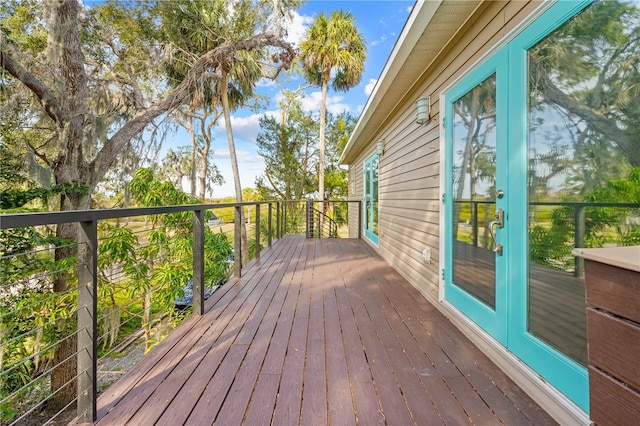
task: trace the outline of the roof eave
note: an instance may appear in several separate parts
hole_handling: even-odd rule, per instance
[[[366,141],[362,141],[360,137],[364,129],[376,110],[381,101],[387,94],[403,65],[412,53],[416,44],[429,25],[443,0],[421,1],[417,0],[387,62],[362,112],[339,160],[339,164],[344,165],[353,161]],[[416,73],[415,78],[419,78],[419,73]]]

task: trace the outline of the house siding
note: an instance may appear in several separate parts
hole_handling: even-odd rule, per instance
[[[434,300],[438,298],[441,269],[439,250],[441,194],[440,181],[441,156],[440,147],[441,119],[439,97],[455,81],[499,43],[536,9],[540,3],[512,2],[487,2],[479,7],[430,65],[425,63],[425,72],[383,125],[364,151],[350,165],[350,179],[356,179],[356,193],[349,198],[363,200],[363,161],[373,153],[375,141],[381,139],[385,141],[385,152],[380,158],[379,207],[379,243],[377,249],[381,256],[424,294]],[[426,125],[415,124],[415,100],[423,96],[431,96],[431,119]],[[431,263],[425,262],[422,257],[422,251],[430,247]],[[444,11],[437,19],[447,19]],[[354,213],[350,210],[350,221]]]
[[[349,199],[355,201],[363,201],[363,190],[364,186],[363,177],[363,166],[361,162],[360,164],[354,164],[349,167],[349,172],[348,176],[349,182]],[[358,203],[348,203],[348,224],[358,224],[363,220],[362,215],[362,206]],[[359,226],[349,226],[349,238],[356,238],[360,237],[359,233],[360,231]]]
[[[400,60],[385,71],[379,93],[374,94],[345,151],[342,161],[350,166],[350,179],[356,179],[356,194],[350,193],[350,199],[363,200],[363,162],[374,152],[376,141],[385,140],[384,152],[379,159],[379,239],[377,245],[366,239],[382,257],[452,321],[561,424],[588,424],[588,414],[550,384],[460,311],[455,305],[444,300],[444,284],[442,280],[443,224],[442,207],[444,144],[440,101],[444,101],[444,95],[481,63],[503,47],[547,9],[538,2],[503,2],[489,1],[477,3],[452,1],[427,9],[418,9],[414,16],[424,18],[424,10],[430,13],[424,27],[406,34],[408,43],[400,42],[401,49],[396,52]],[[422,125],[415,124],[415,100],[427,96],[431,99],[430,121]],[[430,248],[431,262],[426,262],[422,255],[425,248]],[[442,46],[439,51],[428,42],[437,39]],[[424,69],[415,63],[424,57]],[[416,41],[416,34],[421,34],[415,46],[410,44]],[[402,90],[393,91],[396,82]],[[554,3],[546,2],[549,7]]]

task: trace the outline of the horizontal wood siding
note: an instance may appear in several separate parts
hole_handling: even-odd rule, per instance
[[[363,180],[363,167],[362,163],[349,166],[349,200],[363,200],[363,189],[364,185]],[[349,232],[349,238],[358,238],[359,227],[359,222],[363,221],[364,219],[361,212],[361,206],[357,203],[348,203],[348,210]]]
[[[440,187],[440,128],[441,114],[440,96],[458,78],[467,71],[485,54],[535,10],[539,3],[515,2],[488,2],[476,10],[476,16],[472,16],[431,64],[425,63],[425,72],[412,93],[408,94],[373,140],[385,139],[385,151],[380,160],[380,185],[379,189],[380,227],[379,253],[411,283],[425,293],[437,299],[441,266],[439,257],[441,192]],[[350,194],[351,198],[362,199],[362,163],[374,151],[371,145],[350,167],[350,179],[356,178],[357,194]],[[415,100],[423,96],[431,96],[431,120],[422,126],[415,123]],[[431,248],[431,263],[426,263],[421,256],[426,247]],[[444,9],[433,19],[446,20],[448,15]]]

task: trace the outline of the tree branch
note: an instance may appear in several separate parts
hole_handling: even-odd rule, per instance
[[[116,75],[116,80],[124,84],[128,84],[132,88],[133,94],[133,101],[137,108],[144,108],[144,97],[141,90],[139,85],[136,79],[130,63],[123,56],[119,49],[117,47],[112,39],[105,40],[106,42],[115,56],[119,58],[122,62],[126,71],[128,77],[127,78]]]
[[[45,154],[40,153],[30,142],[25,136],[24,141],[27,146],[33,153],[35,155],[43,161],[47,166],[51,167],[51,163],[48,159]]]
[[[268,171],[269,170],[265,170],[265,175],[267,178],[267,179],[276,193],[284,200],[288,199],[287,198],[286,195],[281,192],[276,186],[273,182]]]
[[[68,121],[68,117],[51,90],[35,76],[24,68],[7,53],[4,49],[0,49],[0,67],[6,71],[32,91],[48,116],[55,122],[58,127],[62,127],[65,122]],[[2,37],[4,40],[4,33]]]
[[[204,54],[191,68],[184,79],[167,97],[139,113],[121,127],[112,137],[107,140],[96,157],[90,165],[89,169],[96,183],[102,178],[120,151],[132,137],[143,131],[146,126],[157,117],[174,109],[185,103],[202,78],[220,78],[218,74],[210,71],[217,69],[238,51],[243,50],[249,51],[268,46],[278,47],[282,49],[279,57],[286,66],[290,65],[296,53],[292,45],[271,34],[261,34],[251,38],[237,42],[226,42]]]
[[[626,154],[631,164],[635,167],[640,166],[640,153],[638,149],[638,143],[630,133],[618,127],[614,120],[601,114],[576,100],[571,96],[565,93],[556,86],[553,83],[544,72],[539,72],[540,87],[547,101],[555,104],[578,116],[589,124],[596,131],[610,138],[617,143],[619,149]]]

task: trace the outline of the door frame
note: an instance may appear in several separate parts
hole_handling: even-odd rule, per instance
[[[507,287],[505,283],[507,272],[506,268],[507,262],[504,256],[496,256],[495,310],[458,287],[452,281],[453,239],[451,226],[445,225],[445,241],[447,242],[445,250],[445,297],[459,309],[502,344],[506,346],[507,342]],[[453,104],[471,90],[495,73],[496,77],[496,123],[508,123],[508,111],[506,107],[506,87],[502,87],[497,83],[506,77],[508,59],[506,50],[501,50],[486,60],[445,94],[445,141],[453,141]],[[506,137],[504,126],[496,124],[496,184],[506,179],[503,162],[508,159],[508,147],[505,143]],[[449,224],[453,213],[453,204],[452,200],[453,186],[449,173],[446,173],[445,180],[445,224]],[[451,145],[446,143],[445,158],[445,170],[451,171],[453,166],[453,151]],[[506,209],[506,203],[508,196],[500,200],[496,199],[496,208]],[[500,229],[499,241],[503,239],[509,227],[505,225],[505,229]],[[498,158],[499,151],[502,158]]]
[[[528,232],[527,213],[528,203],[526,195],[527,150],[516,147],[509,141],[527,141],[526,103],[527,95],[526,72],[526,51],[557,28],[591,4],[591,0],[556,2],[488,54],[468,72],[441,92],[440,97],[445,108],[441,123],[443,140],[441,144],[443,164],[441,171],[441,185],[444,203],[441,215],[441,229],[444,265],[441,283],[440,299],[449,303],[514,355],[584,411],[589,413],[589,381],[588,370],[527,331],[528,254]],[[504,139],[503,147],[508,159],[508,186],[504,188],[505,196],[502,203],[496,202],[496,208],[504,208],[506,224],[501,236],[497,237],[505,248],[504,265],[496,264],[496,308],[495,312],[462,290],[451,283],[452,265],[452,231],[449,225],[452,212],[452,193],[451,170],[453,153],[450,145],[453,137],[453,103],[479,82],[490,75],[496,69],[496,113],[500,114],[500,99],[505,96],[503,135],[497,134],[496,151],[500,145],[500,139]],[[504,330],[494,325],[491,321],[500,322]],[[507,68],[500,73],[500,64],[504,64]],[[506,194],[521,194],[509,198]],[[498,274],[498,269],[503,273],[502,280]],[[497,122],[497,131],[502,126]],[[497,161],[496,172],[500,169]],[[520,188],[524,184],[525,192]]]
[[[369,205],[367,198],[369,196],[373,200],[373,196],[374,186],[372,170],[367,171],[370,164],[371,166],[377,159],[378,185],[378,194],[376,194],[379,204],[379,155],[376,152],[364,160],[363,165],[363,224],[364,234],[367,239],[376,245],[379,243],[379,235],[373,232],[372,227],[373,229],[374,218],[379,217],[373,213],[375,208],[373,201]],[[370,179],[369,185],[367,185],[367,180]]]
[[[589,379],[587,369],[535,336],[528,332],[527,301],[529,264],[528,259],[528,247],[520,242],[528,240],[528,198],[524,197],[511,197],[508,208],[512,213],[512,229],[508,241],[512,249],[515,262],[521,266],[520,276],[515,279],[509,295],[510,299],[509,303],[513,311],[510,316],[514,326],[510,328],[509,339],[509,349],[528,365],[557,388],[585,411],[589,413]],[[509,50],[509,93],[511,105],[522,106],[521,116],[511,121],[509,129],[509,141],[527,141],[527,113],[526,108],[528,87],[526,83],[527,75],[527,50],[536,44],[581,11],[594,2],[590,0],[558,2],[523,30],[506,46]],[[527,149],[513,150],[510,181],[514,185],[519,182],[526,188],[528,156]]]

